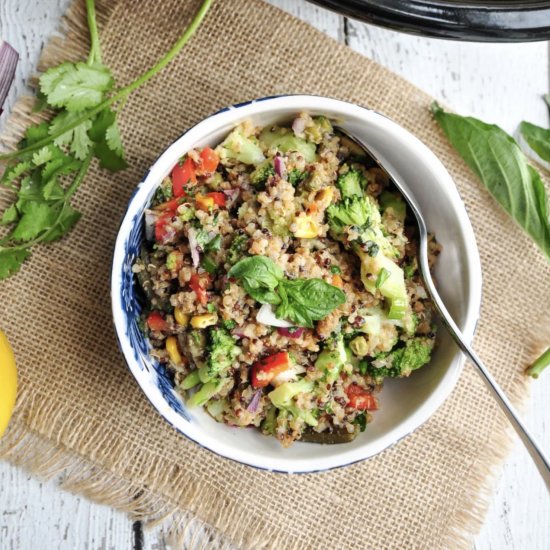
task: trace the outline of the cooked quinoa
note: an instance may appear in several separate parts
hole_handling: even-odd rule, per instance
[[[289,125],[258,128],[247,122],[235,128],[217,148],[194,149],[183,156],[159,187],[144,219],[146,239],[132,268],[144,294],[143,328],[150,340],[152,356],[169,367],[176,388],[190,407],[203,407],[215,420],[234,426],[256,428],[287,446],[298,440],[332,444],[350,441],[369,423],[378,407],[377,396],[386,377],[404,377],[429,362],[435,338],[432,307],[417,269],[415,224],[408,218],[405,202],[361,148],[333,128],[328,118],[300,113]],[[435,262],[440,246],[430,239],[430,262]]]

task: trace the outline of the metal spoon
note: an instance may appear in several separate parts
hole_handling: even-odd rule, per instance
[[[477,368],[478,373],[521,439],[543,478],[550,492],[550,462],[522,422],[514,408],[500,387],[466,340],[445,306],[435,286],[430,272],[428,260],[428,233],[425,222],[415,198],[410,193],[398,177],[385,167],[364,143],[338,126],[337,130],[359,146],[368,154],[381,170],[385,173],[405,199],[417,220],[419,231],[418,264],[427,290],[443,323],[456,343],[465,355]]]

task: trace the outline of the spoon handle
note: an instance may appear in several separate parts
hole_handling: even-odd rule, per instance
[[[443,322],[456,343],[477,369],[478,373],[521,439],[539,471],[550,493],[550,462],[538,445],[525,426],[508,398],[475,352],[467,342],[448,311],[435,288],[427,262],[427,250],[419,253],[421,270],[428,291]],[[421,243],[426,243],[427,239],[423,239]]]

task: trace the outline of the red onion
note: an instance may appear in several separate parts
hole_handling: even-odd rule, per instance
[[[242,327],[237,327],[232,331],[232,335],[238,337],[236,338],[241,338],[245,337],[245,335]]]
[[[227,190],[223,190],[223,193],[228,197],[228,201],[226,201],[226,206],[227,208],[231,208],[234,203],[237,199],[239,194],[239,189],[229,189]]]
[[[276,173],[280,178],[284,179],[286,176],[286,166],[284,161],[282,157],[278,155],[274,157],[274,169]]]
[[[198,267],[200,260],[196,229],[192,228],[189,228],[188,233],[188,238],[189,244],[193,265],[194,267]]]
[[[277,332],[281,335],[287,337],[296,339],[301,337],[304,331],[304,327],[292,327],[290,328],[277,328]]]
[[[253,396],[253,397],[246,410],[249,412],[256,412],[260,401],[261,400],[262,392],[261,390],[257,390]]]
[[[299,117],[295,118],[292,125],[292,129],[296,136],[300,137],[302,136],[305,129],[305,121],[302,117]]]
[[[19,58],[18,52],[6,42],[0,40],[0,115],[2,112],[2,106],[6,98],[12,83],[15,73],[16,66]]]

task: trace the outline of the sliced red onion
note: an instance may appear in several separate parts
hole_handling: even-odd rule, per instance
[[[265,304],[261,306],[256,317],[257,322],[265,325],[278,327],[287,328],[293,327],[293,325],[286,320],[277,318],[270,304]]]
[[[305,128],[305,121],[302,117],[299,117],[295,118],[292,125],[292,129],[296,136],[300,137],[303,135]]]
[[[262,390],[257,390],[253,396],[253,397],[246,410],[249,412],[256,412],[261,399],[262,394]]]
[[[226,201],[226,207],[230,209],[237,199],[239,195],[239,189],[229,189],[227,190],[223,190],[223,192],[226,196],[228,199],[228,201]]]
[[[274,159],[274,169],[276,173],[280,178],[284,179],[286,176],[286,166],[284,160],[281,156],[277,155]]]
[[[301,337],[304,331],[304,327],[300,327],[282,328],[280,327],[276,329],[278,333],[283,336],[296,339]]]
[[[243,327],[237,327],[232,331],[232,335],[238,337],[236,338],[241,338],[245,337],[245,335]]]
[[[0,40],[0,115],[2,112],[2,106],[6,98],[12,83],[15,73],[16,66],[19,58],[18,52],[6,42]]]
[[[188,238],[189,244],[193,265],[194,267],[198,267],[200,262],[199,247],[197,239],[197,231],[193,228],[189,228],[188,233]]]
[[[150,210],[145,210],[145,235],[147,241],[151,242],[155,240],[155,225],[158,218],[158,213],[154,211]]]

